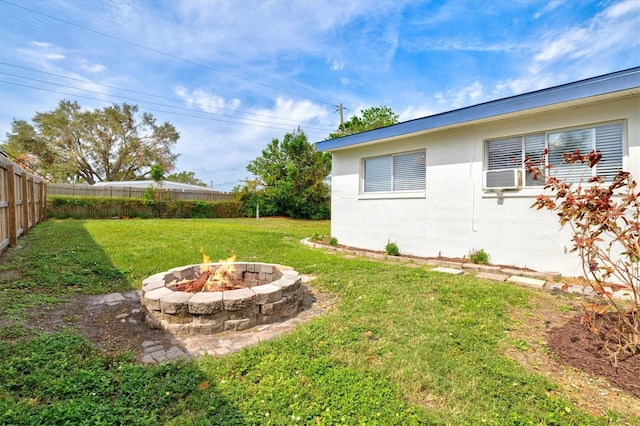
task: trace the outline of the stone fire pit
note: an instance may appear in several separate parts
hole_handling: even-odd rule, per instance
[[[293,315],[300,309],[305,291],[298,273],[290,267],[275,264],[232,262],[236,281],[241,283],[242,288],[222,291],[204,291],[194,292],[178,291],[177,281],[196,277],[203,266],[213,270],[229,263],[211,263],[204,265],[191,265],[176,268],[150,276],[143,281],[141,305],[145,314],[145,321],[150,327],[164,329],[176,335],[205,335],[228,331],[244,330],[257,325],[277,322]]]

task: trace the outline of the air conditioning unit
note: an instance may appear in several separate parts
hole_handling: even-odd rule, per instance
[[[484,172],[484,188],[490,190],[515,189],[521,188],[522,184],[522,173],[521,169],[502,169],[498,170],[490,170]]]

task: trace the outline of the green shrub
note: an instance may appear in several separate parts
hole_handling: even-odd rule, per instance
[[[284,216],[299,219],[326,220],[330,218],[330,200],[315,201],[302,199],[297,199],[289,197],[289,191],[283,189],[279,191],[274,190],[270,192],[262,191],[250,193],[248,192],[239,192],[239,198],[242,203],[242,210],[247,217],[256,217],[256,206],[259,206],[259,217]]]
[[[396,243],[392,242],[388,242],[386,246],[385,245],[385,250],[388,255],[395,256],[399,256],[400,252],[398,247]]]
[[[218,201],[212,202],[197,200],[167,200],[161,201],[145,198],[97,197],[62,196],[50,196],[47,200],[47,216],[51,218],[101,219],[108,218],[226,218],[245,217],[241,203],[237,201]]]
[[[329,244],[332,246],[336,246],[338,245],[338,241],[336,237],[331,237],[329,241]]]
[[[489,261],[489,256],[483,249],[477,250],[477,251],[474,249],[470,252],[469,257],[471,261],[472,262],[476,264],[487,264]]]
[[[142,197],[145,200],[150,201],[154,201],[156,198],[156,193],[153,187],[152,186],[148,186],[145,190]]]

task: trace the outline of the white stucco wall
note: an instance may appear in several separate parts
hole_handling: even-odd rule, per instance
[[[625,148],[624,169],[630,171],[636,180],[640,180],[640,98],[637,96],[538,114],[412,136],[370,145],[333,151],[331,234],[342,244],[368,249],[383,250],[388,241],[396,242],[402,253],[423,256],[463,257],[473,249],[484,249],[491,257],[491,263],[527,267],[541,271],[556,271],[572,277],[581,273],[579,259],[575,253],[570,253],[571,239],[569,229],[561,229],[554,214],[549,211],[539,211],[528,208],[542,189],[524,189],[506,192],[503,199],[498,199],[494,193],[483,191],[483,163],[485,140],[501,137],[625,119]],[[362,158],[413,150],[426,148],[426,191],[417,198],[364,197],[360,192],[360,170]]]

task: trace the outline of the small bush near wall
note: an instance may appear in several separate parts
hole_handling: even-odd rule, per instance
[[[61,218],[94,219],[119,217],[142,218],[223,218],[246,217],[242,211],[242,203],[235,201],[219,201],[211,202],[196,200],[183,200],[157,201],[132,198],[100,197],[56,196],[48,196],[47,201],[47,216],[51,218]]]

